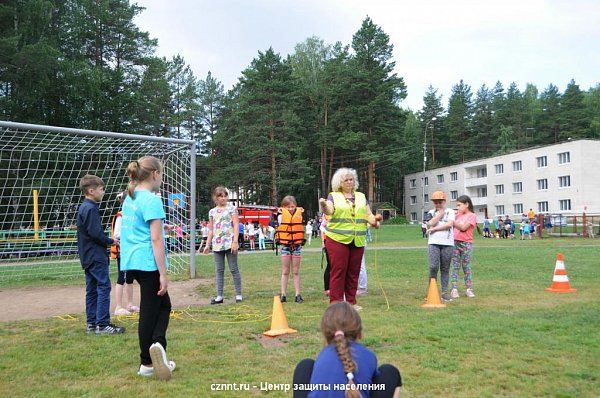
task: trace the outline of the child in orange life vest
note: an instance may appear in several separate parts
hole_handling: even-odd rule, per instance
[[[139,307],[133,305],[133,277],[120,269],[121,258],[120,255],[120,248],[119,244],[113,244],[110,249],[110,255],[111,259],[116,259],[118,272],[118,277],[115,288],[115,299],[116,305],[114,315],[129,315],[133,312],[139,312]],[[114,215],[111,230],[111,236],[118,241],[120,239],[122,222],[122,214],[120,210]],[[117,195],[117,198],[121,207],[127,192],[122,192]],[[123,291],[124,289],[127,297],[127,307],[123,307]]]
[[[299,270],[301,259],[301,248],[305,241],[304,236],[303,214],[304,210],[300,207],[297,207],[297,202],[293,196],[287,196],[283,198],[279,211],[278,220],[279,227],[277,227],[276,238],[277,243],[282,245],[281,254],[282,273],[281,280],[281,302],[286,302],[286,291],[291,266],[293,274],[295,293],[295,303],[301,303],[304,301],[300,293],[300,281]]]

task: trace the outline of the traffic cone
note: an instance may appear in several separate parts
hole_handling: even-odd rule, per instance
[[[567,293],[576,292],[578,289],[571,288],[570,285],[563,259],[563,253],[557,253],[557,259],[555,268],[551,287],[544,290],[557,293]]]
[[[422,307],[429,308],[440,308],[447,306],[441,302],[440,296],[438,290],[437,283],[435,278],[431,278],[430,281],[426,303],[422,305]]]
[[[271,324],[271,329],[263,333],[264,335],[272,337],[290,333],[296,333],[297,331],[293,329],[289,328],[288,324],[283,308],[281,301],[279,296],[274,296],[273,307],[272,319]]]

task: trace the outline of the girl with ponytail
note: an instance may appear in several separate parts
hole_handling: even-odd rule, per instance
[[[167,274],[168,262],[165,247],[163,222],[165,217],[162,199],[155,194],[161,187],[163,175],[163,166],[159,159],[151,156],[145,156],[128,164],[127,173],[130,179],[127,196],[123,204],[121,238],[121,265],[127,276],[131,276],[140,284],[140,308],[138,330],[140,353],[140,364],[138,375],[147,377],[154,376],[161,380],[169,380],[175,367],[175,362],[167,360],[166,350],[167,346],[166,334],[171,310],[171,303],[168,291],[169,280]]]
[[[383,365],[377,368],[377,359],[374,353],[358,342],[362,335],[362,321],[357,311],[347,302],[338,302],[330,305],[324,313],[321,323],[321,330],[325,339],[326,346],[317,357],[316,361],[309,359],[304,359],[298,364],[294,373],[294,398],[301,398],[329,397],[334,398],[399,397],[400,393],[401,379],[398,369],[391,365]],[[307,392],[307,386],[313,390]],[[338,388],[345,385],[344,389]]]

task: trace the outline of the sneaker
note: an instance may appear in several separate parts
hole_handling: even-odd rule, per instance
[[[160,380],[169,380],[172,375],[172,371],[169,366],[170,364],[167,358],[166,352],[160,343],[155,343],[151,345],[149,350],[153,365],[155,376]]]
[[[90,334],[95,332],[96,328],[97,327],[93,324],[86,324],[86,334]]]
[[[140,308],[137,306],[133,305],[129,305],[127,308],[128,311],[132,313],[136,313],[140,311]]]
[[[472,289],[471,290],[470,288],[466,290],[466,296],[470,298],[474,298],[475,296]]]
[[[368,290],[366,289],[358,289],[356,295],[358,295],[359,296],[368,294]]]
[[[211,298],[211,300],[210,304],[213,305],[218,304],[222,304],[223,302],[223,298],[217,299],[219,298]]]
[[[282,294],[280,296],[280,302],[283,303],[287,301],[286,296]]]
[[[125,332],[125,328],[113,324],[109,324],[105,326],[99,326],[101,325],[96,326],[95,334],[97,335],[112,334],[121,334]]]
[[[454,299],[459,298],[458,290],[455,288],[454,287],[451,291],[451,297]]]
[[[330,293],[330,290],[325,290],[324,292],[325,296],[329,297]]]
[[[353,307],[356,311],[360,311],[364,308],[363,307],[357,304],[354,304]]]
[[[304,300],[301,295],[300,296],[299,294],[295,296],[295,302],[298,303],[302,303]]]
[[[116,308],[114,314],[115,316],[130,315],[131,315],[131,312],[126,309],[122,307],[118,307],[120,308]]]
[[[243,300],[243,296],[241,295],[236,295],[235,300],[236,303],[242,302]]]
[[[139,371],[136,373],[140,376],[146,377],[150,377],[154,375],[154,369],[152,366],[140,365]]]
[[[146,377],[150,377],[154,375],[154,368],[155,367],[151,366],[140,365],[139,371],[137,373],[138,375]],[[173,361],[169,361],[168,366],[172,373],[175,370],[176,366],[175,362]]]
[[[447,293],[442,293],[441,297],[443,301],[450,302],[453,300],[451,296]]]

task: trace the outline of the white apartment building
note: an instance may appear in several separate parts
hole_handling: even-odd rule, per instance
[[[404,179],[404,206],[408,220],[414,222],[422,220],[422,210],[428,211],[434,207],[429,198],[437,190],[445,192],[448,198],[447,207],[455,207],[456,199],[463,194],[471,197],[479,221],[488,218],[507,215],[520,220],[521,215],[532,209],[537,213],[562,214],[567,215],[577,213],[600,214],[600,140],[583,139],[517,151],[509,154],[487,158],[406,175]]]

